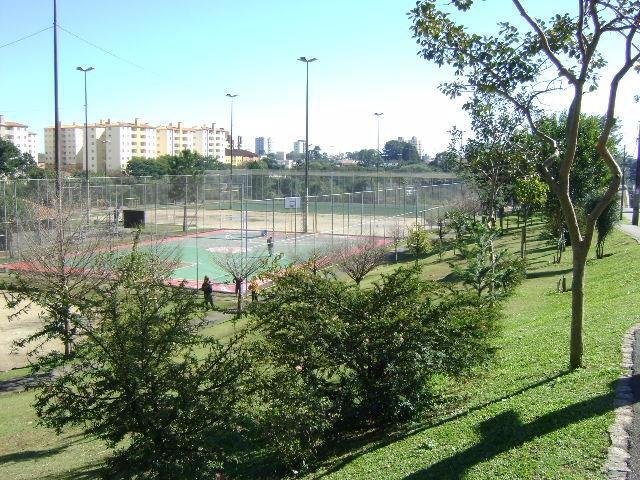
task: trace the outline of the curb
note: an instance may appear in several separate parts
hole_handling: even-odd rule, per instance
[[[634,395],[631,382],[631,378],[633,374],[633,353],[636,333],[640,330],[640,323],[631,327],[624,336],[622,342],[622,359],[621,366],[624,374],[617,380],[614,402],[615,419],[613,424],[608,430],[611,443],[603,470],[608,480],[628,480],[630,472],[630,456],[629,452],[630,444],[630,434],[633,418],[633,405]]]

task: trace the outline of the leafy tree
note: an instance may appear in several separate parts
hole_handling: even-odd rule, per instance
[[[620,207],[615,198],[607,207],[599,217],[596,223],[597,238],[596,245],[596,258],[600,259],[604,258],[604,244],[609,235],[613,230],[615,226],[619,221]],[[600,200],[596,195],[593,198],[587,201],[587,208],[591,208]]]
[[[385,143],[383,156],[386,162],[405,163],[416,163],[420,162],[420,157],[415,146],[407,142],[396,140],[390,140]]]
[[[450,149],[445,151],[437,153],[434,158],[430,165],[442,171],[447,172],[453,172],[457,168],[458,162],[458,154]]]
[[[363,149],[358,151],[349,153],[348,158],[355,160],[360,166],[370,168],[379,166],[381,162],[381,157],[378,151],[374,149]]]
[[[203,312],[198,296],[184,287],[169,287],[161,259],[134,246],[132,251],[118,260],[109,281],[96,286],[89,301],[83,304],[79,312],[82,321],[77,324],[83,336],[77,345],[74,360],[58,371],[54,379],[37,393],[35,407],[43,423],[59,432],[68,426],[80,426],[85,433],[105,441],[109,447],[118,447],[114,456],[108,460],[106,475],[111,478],[147,478],[151,479],[182,478],[198,479],[211,478],[229,459],[229,438],[235,436],[239,425],[238,404],[242,397],[251,393],[247,380],[251,368],[250,359],[241,344],[242,335],[235,334],[221,342],[212,337],[198,334]]]
[[[263,158],[259,160],[253,160],[246,163],[245,162],[244,168],[248,169],[257,170],[264,170],[268,169],[268,165],[266,161],[265,162]]]
[[[125,174],[130,176],[139,177],[145,176],[158,177],[168,174],[169,170],[169,156],[162,156],[155,159],[151,158],[134,157],[129,160],[125,169]]]
[[[38,176],[40,170],[32,156],[28,153],[21,153],[19,149],[9,140],[0,139],[0,176],[14,177],[18,178],[25,177],[29,177],[33,175]]]
[[[527,174],[529,169],[526,160],[526,154],[523,148],[521,127],[521,119],[503,102],[488,103],[483,101],[470,101],[467,107],[471,117],[474,136],[461,148],[459,168],[458,169],[469,185],[473,186],[484,208],[484,213],[494,228],[498,212],[513,194],[514,179]]]
[[[418,258],[427,254],[431,247],[431,243],[428,232],[422,225],[415,225],[409,229],[406,239],[407,248],[415,257],[416,266],[419,259]]]
[[[521,256],[523,259],[526,255],[527,224],[529,218],[535,210],[541,207],[546,200],[549,189],[547,184],[543,182],[541,178],[537,175],[530,175],[522,178],[518,178],[515,183],[515,197],[520,204],[524,219],[524,224],[522,228],[521,243]]]
[[[354,244],[346,244],[339,252],[337,258],[337,264],[338,268],[348,275],[358,286],[366,275],[380,265],[384,263],[384,259],[386,251],[384,247],[377,245],[374,237]]]
[[[325,446],[346,432],[411,418],[430,405],[436,395],[431,380],[438,374],[458,375],[489,359],[494,351],[489,343],[496,329],[498,309],[479,298],[444,290],[434,282],[422,282],[417,269],[400,269],[384,277],[370,289],[360,289],[325,275],[313,275],[306,270],[290,269],[287,273],[276,278],[272,287],[265,292],[262,302],[252,306],[253,322],[250,328],[258,333],[255,347],[264,360],[265,390],[261,393],[266,406],[261,419],[269,443],[291,467],[310,461]]]
[[[453,98],[469,91],[475,96],[499,97],[509,101],[522,113],[535,137],[551,151],[540,167],[548,184],[559,200],[571,240],[573,261],[571,338],[569,363],[572,368],[581,367],[583,354],[584,278],[586,261],[597,219],[617,193],[620,181],[620,170],[608,147],[614,125],[619,83],[640,60],[640,47],[638,37],[639,1],[617,0],[577,0],[572,12],[558,12],[545,22],[534,19],[523,6],[521,0],[512,0],[516,12],[524,22],[526,32],[508,22],[500,22],[500,31],[493,35],[472,34],[463,25],[456,23],[445,9],[439,8],[437,0],[419,0],[411,13],[414,35],[420,45],[422,57],[441,65],[450,64],[459,80],[443,85],[442,90]],[[605,47],[607,58],[616,58],[612,76],[602,87],[608,97],[596,145],[598,160],[610,171],[605,193],[595,207],[587,213],[585,222],[581,225],[570,192],[572,168],[576,160],[576,150],[584,93],[600,89],[598,72],[604,65]],[[568,86],[569,92],[566,113],[566,143],[561,145],[541,128],[548,95]],[[453,0],[452,5],[465,16],[474,4],[474,0]]]
[[[168,175],[202,175],[207,170],[216,170],[221,165],[219,161],[211,157],[205,157],[196,152],[192,152],[189,150],[184,150],[178,155],[166,156],[168,167]]]
[[[468,226],[467,233],[470,242],[461,251],[467,262],[465,266],[455,265],[452,270],[462,279],[464,284],[471,287],[478,296],[485,296],[492,302],[502,299],[509,295],[513,290],[524,279],[524,261],[513,257],[506,249],[496,250],[494,242],[499,234],[494,230],[479,222]]]

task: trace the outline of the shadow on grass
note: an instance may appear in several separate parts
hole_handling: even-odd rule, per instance
[[[2,455],[0,455],[0,464],[15,463],[38,460],[51,456],[57,455],[66,449],[67,445],[64,446],[41,450],[29,450]]]
[[[478,464],[521,445],[536,438],[584,420],[601,415],[613,409],[614,388],[615,382],[610,385],[610,392],[560,409],[542,416],[529,423],[523,423],[516,412],[512,410],[503,412],[481,423],[477,429],[483,438],[473,446],[444,459],[424,469],[405,476],[404,480],[448,479],[455,480],[463,478],[468,470]]]
[[[423,423],[419,427],[406,429],[394,432],[379,432],[361,437],[357,440],[341,445],[341,452],[337,451],[333,454],[338,455],[347,451],[357,449],[357,451],[342,458],[325,471],[327,472],[321,476],[336,472],[357,458],[365,454],[375,451],[399,440],[418,433],[427,429],[432,428],[457,420],[477,411],[517,396],[530,390],[552,382],[570,373],[570,370],[564,370],[552,375],[544,378],[536,382],[504,395],[475,406],[470,407],[457,413],[441,419]],[[442,477],[436,476],[430,477],[423,477],[438,479]],[[382,440],[376,440],[375,437],[382,437]],[[611,408],[612,401],[608,404]]]
[[[107,473],[104,469],[103,465],[98,463],[91,463],[86,465],[80,466],[64,472],[43,477],[42,480],[95,480],[105,478],[109,478],[111,477],[106,477]]]
[[[526,276],[529,279],[538,278],[551,277],[568,274],[572,272],[572,268],[567,268],[559,270],[548,270],[528,272]]]

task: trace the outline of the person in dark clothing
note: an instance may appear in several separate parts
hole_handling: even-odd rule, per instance
[[[235,285],[235,293],[236,295],[240,295],[242,291],[242,286],[244,279],[241,277],[234,276],[233,280]]]
[[[205,276],[201,288],[204,294],[205,306],[212,309],[214,308],[213,295],[213,289],[212,284],[208,276]]]
[[[268,255],[271,256],[273,255],[273,240],[272,236],[269,236],[267,239],[266,244],[267,242]]]

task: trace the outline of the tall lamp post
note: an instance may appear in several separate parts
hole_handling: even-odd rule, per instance
[[[298,60],[306,64],[306,100],[305,143],[305,190],[303,210],[303,232],[308,233],[308,207],[309,185],[309,64],[317,60],[317,58],[313,58],[299,57]]]
[[[383,115],[383,112],[375,112],[374,115],[376,117],[377,125],[377,155],[378,155],[376,163],[376,178],[377,182],[376,189],[376,203],[378,203],[379,189],[379,166],[381,157],[380,148],[380,119]]]
[[[84,92],[85,102],[84,106],[85,112],[85,123],[84,127],[85,133],[85,179],[86,183],[87,205],[87,221],[88,219],[90,210],[89,183],[89,159],[88,152],[89,148],[88,137],[88,108],[87,85],[87,72],[94,70],[94,67],[88,67],[84,68],[79,65],[76,69],[84,73]]]
[[[231,139],[230,144],[230,170],[229,193],[229,208],[232,209],[232,195],[233,173],[233,169],[234,153],[233,146],[234,148],[233,127],[233,107],[234,99],[239,95],[237,94],[226,93],[226,97],[230,98],[230,135]]]

